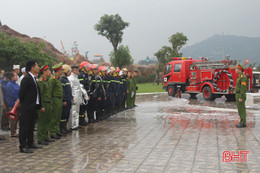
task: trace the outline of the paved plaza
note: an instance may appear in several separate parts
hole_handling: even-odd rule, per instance
[[[137,95],[137,103],[138,107],[121,112],[104,121],[86,126],[47,146],[43,149],[35,150],[33,154],[24,154],[19,152],[18,147],[19,143],[18,139],[10,138],[10,134],[1,131],[0,134],[6,137],[6,141],[0,141],[0,173],[12,172],[67,173],[73,172],[86,173],[125,173],[134,172],[141,173],[145,172],[150,173],[159,173],[190,172],[194,173],[221,172],[249,172],[255,173],[260,172],[260,110],[258,102],[248,107],[247,112],[247,128],[239,129],[235,128],[235,124],[239,123],[239,117],[237,113],[235,102],[228,102],[223,98],[216,99],[215,101],[205,101],[200,94],[197,99],[190,99],[188,94],[183,94],[183,99],[178,99],[170,97],[165,93],[161,94]],[[222,156],[224,151],[246,151],[250,151],[247,162],[223,162]]]

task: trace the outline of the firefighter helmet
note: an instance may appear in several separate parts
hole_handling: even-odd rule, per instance
[[[120,71],[119,67],[117,67],[116,72],[119,73]]]
[[[69,65],[65,64],[63,66],[64,71],[63,69],[64,74],[65,73],[69,73],[67,72],[71,71],[71,67]]]
[[[127,68],[123,68],[122,70],[123,72],[127,72],[128,71]]]
[[[83,61],[82,63],[81,61],[80,68],[86,67],[90,64],[86,61]]]

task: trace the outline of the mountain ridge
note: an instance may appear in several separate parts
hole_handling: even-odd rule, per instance
[[[238,60],[243,63],[244,63],[246,59],[248,59],[250,64],[251,64],[255,63],[260,64],[260,37],[248,37],[244,36],[228,35],[213,35],[213,36],[194,44],[190,46],[184,47],[181,51],[185,57],[192,57],[196,59],[202,57],[214,57],[214,59],[224,59],[225,55],[230,55],[232,60],[233,59]]]

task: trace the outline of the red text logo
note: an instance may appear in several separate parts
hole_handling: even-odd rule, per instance
[[[224,151],[223,154],[223,160],[221,161],[226,162],[235,162],[236,158],[237,160],[237,162],[241,163],[243,160],[243,162],[247,162],[248,156],[250,153],[250,151],[248,150],[241,150],[236,153],[235,151]]]

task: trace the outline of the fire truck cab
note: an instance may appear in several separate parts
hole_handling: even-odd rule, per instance
[[[164,88],[168,93],[169,96],[174,96],[179,88],[183,92],[189,93],[193,98],[196,94],[201,93],[206,100],[212,100],[223,95],[225,95],[228,100],[235,100],[235,93],[234,93],[237,77],[235,70],[237,64],[236,60],[210,61],[208,61],[205,57],[200,60],[194,60],[191,58],[172,58],[172,61],[168,63],[165,67],[164,74]],[[244,73],[248,79],[248,90],[252,89],[252,68],[247,68]]]

